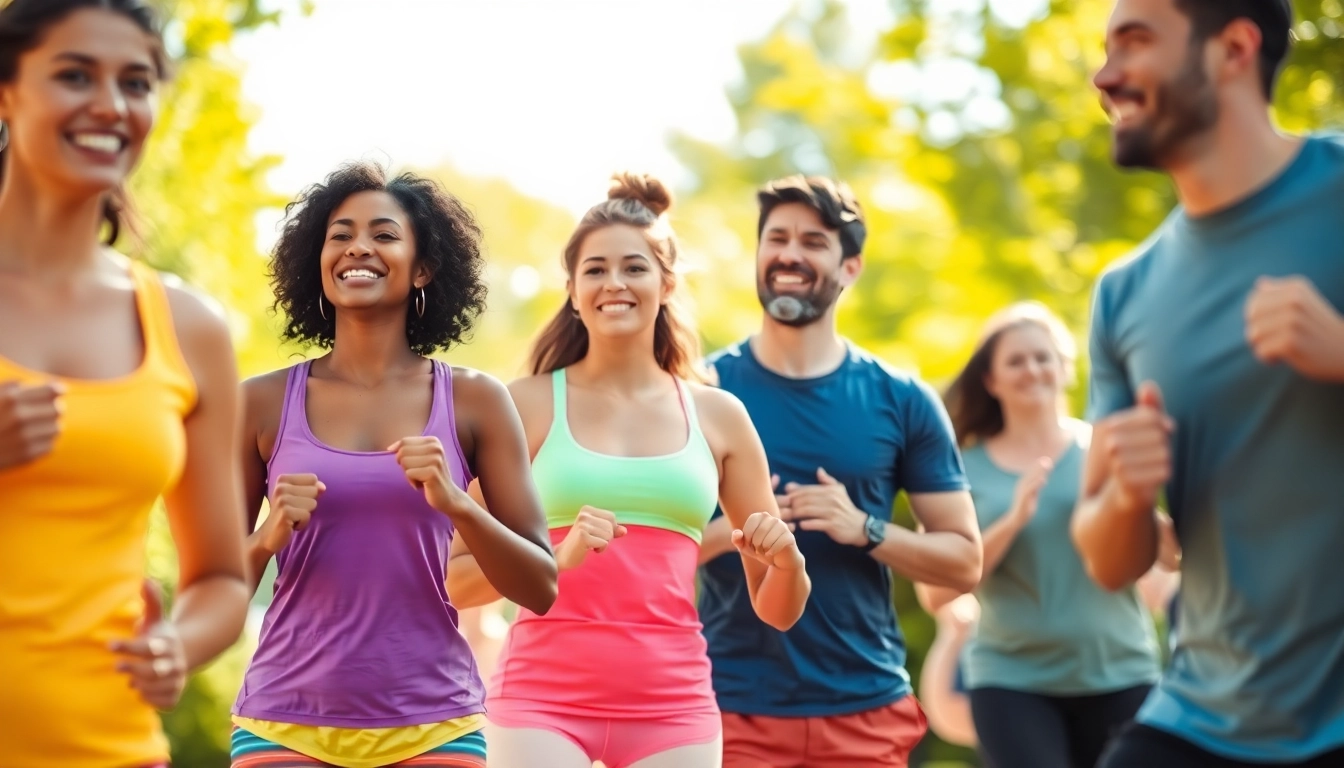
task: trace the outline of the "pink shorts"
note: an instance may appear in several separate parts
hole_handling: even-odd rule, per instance
[[[590,760],[601,760],[607,768],[625,768],[647,757],[676,748],[713,742],[722,732],[722,716],[715,712],[671,716],[654,719],[617,719],[563,715],[534,711],[510,711],[506,714],[491,711],[488,718],[495,726],[512,729],[539,729],[560,735],[578,746]]]

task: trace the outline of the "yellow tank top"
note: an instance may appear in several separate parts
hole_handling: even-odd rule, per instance
[[[111,640],[132,637],[143,606],[141,595],[149,514],[157,499],[179,480],[187,453],[183,420],[196,404],[197,388],[178,346],[165,290],[154,270],[134,262],[131,268],[144,342],[142,365],[124,377],[101,381],[58,379],[66,386],[61,432],[50,454],[32,463],[0,472],[0,703],[0,763],[7,768],[103,768],[144,765],[167,760],[169,751],[156,712],[129,687],[127,677],[114,669],[119,658],[106,647]],[[0,381],[45,382],[56,378],[0,358]]]

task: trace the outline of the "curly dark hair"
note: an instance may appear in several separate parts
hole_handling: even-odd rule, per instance
[[[334,342],[334,319],[323,319],[318,302],[323,293],[320,259],[331,214],[350,196],[365,191],[384,191],[393,197],[410,218],[415,238],[417,262],[425,264],[434,276],[424,289],[426,295],[424,316],[419,318],[409,297],[407,303],[407,342],[413,351],[424,356],[462,342],[485,307],[487,287],[483,279],[482,232],[476,220],[463,203],[433,180],[406,172],[390,180],[386,169],[372,162],[357,162],[341,166],[321,183],[311,186],[286,207],[286,219],[282,235],[272,254],[270,275],[275,294],[275,307],[289,319],[282,336],[288,340],[330,348]]]

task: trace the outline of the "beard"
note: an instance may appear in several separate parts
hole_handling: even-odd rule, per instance
[[[832,275],[819,276],[807,267],[801,265],[790,269],[774,266],[767,270],[763,278],[758,278],[758,299],[768,315],[779,323],[792,327],[804,327],[821,319],[830,308],[837,301],[842,289],[837,279]],[[803,274],[811,280],[813,287],[806,293],[776,293],[769,288],[772,276],[781,271]]]
[[[1193,45],[1184,66],[1174,77],[1159,86],[1154,98],[1155,111],[1145,124],[1114,132],[1113,158],[1116,165],[1126,168],[1161,169],[1180,152],[1183,144],[1213,127],[1219,118],[1219,105],[1211,82],[1203,68],[1199,46]]]

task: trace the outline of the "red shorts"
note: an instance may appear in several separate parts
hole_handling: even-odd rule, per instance
[[[908,768],[910,754],[927,730],[926,718],[914,696],[909,694],[891,705],[850,715],[810,718],[745,715],[722,712],[724,748],[723,768]]]

